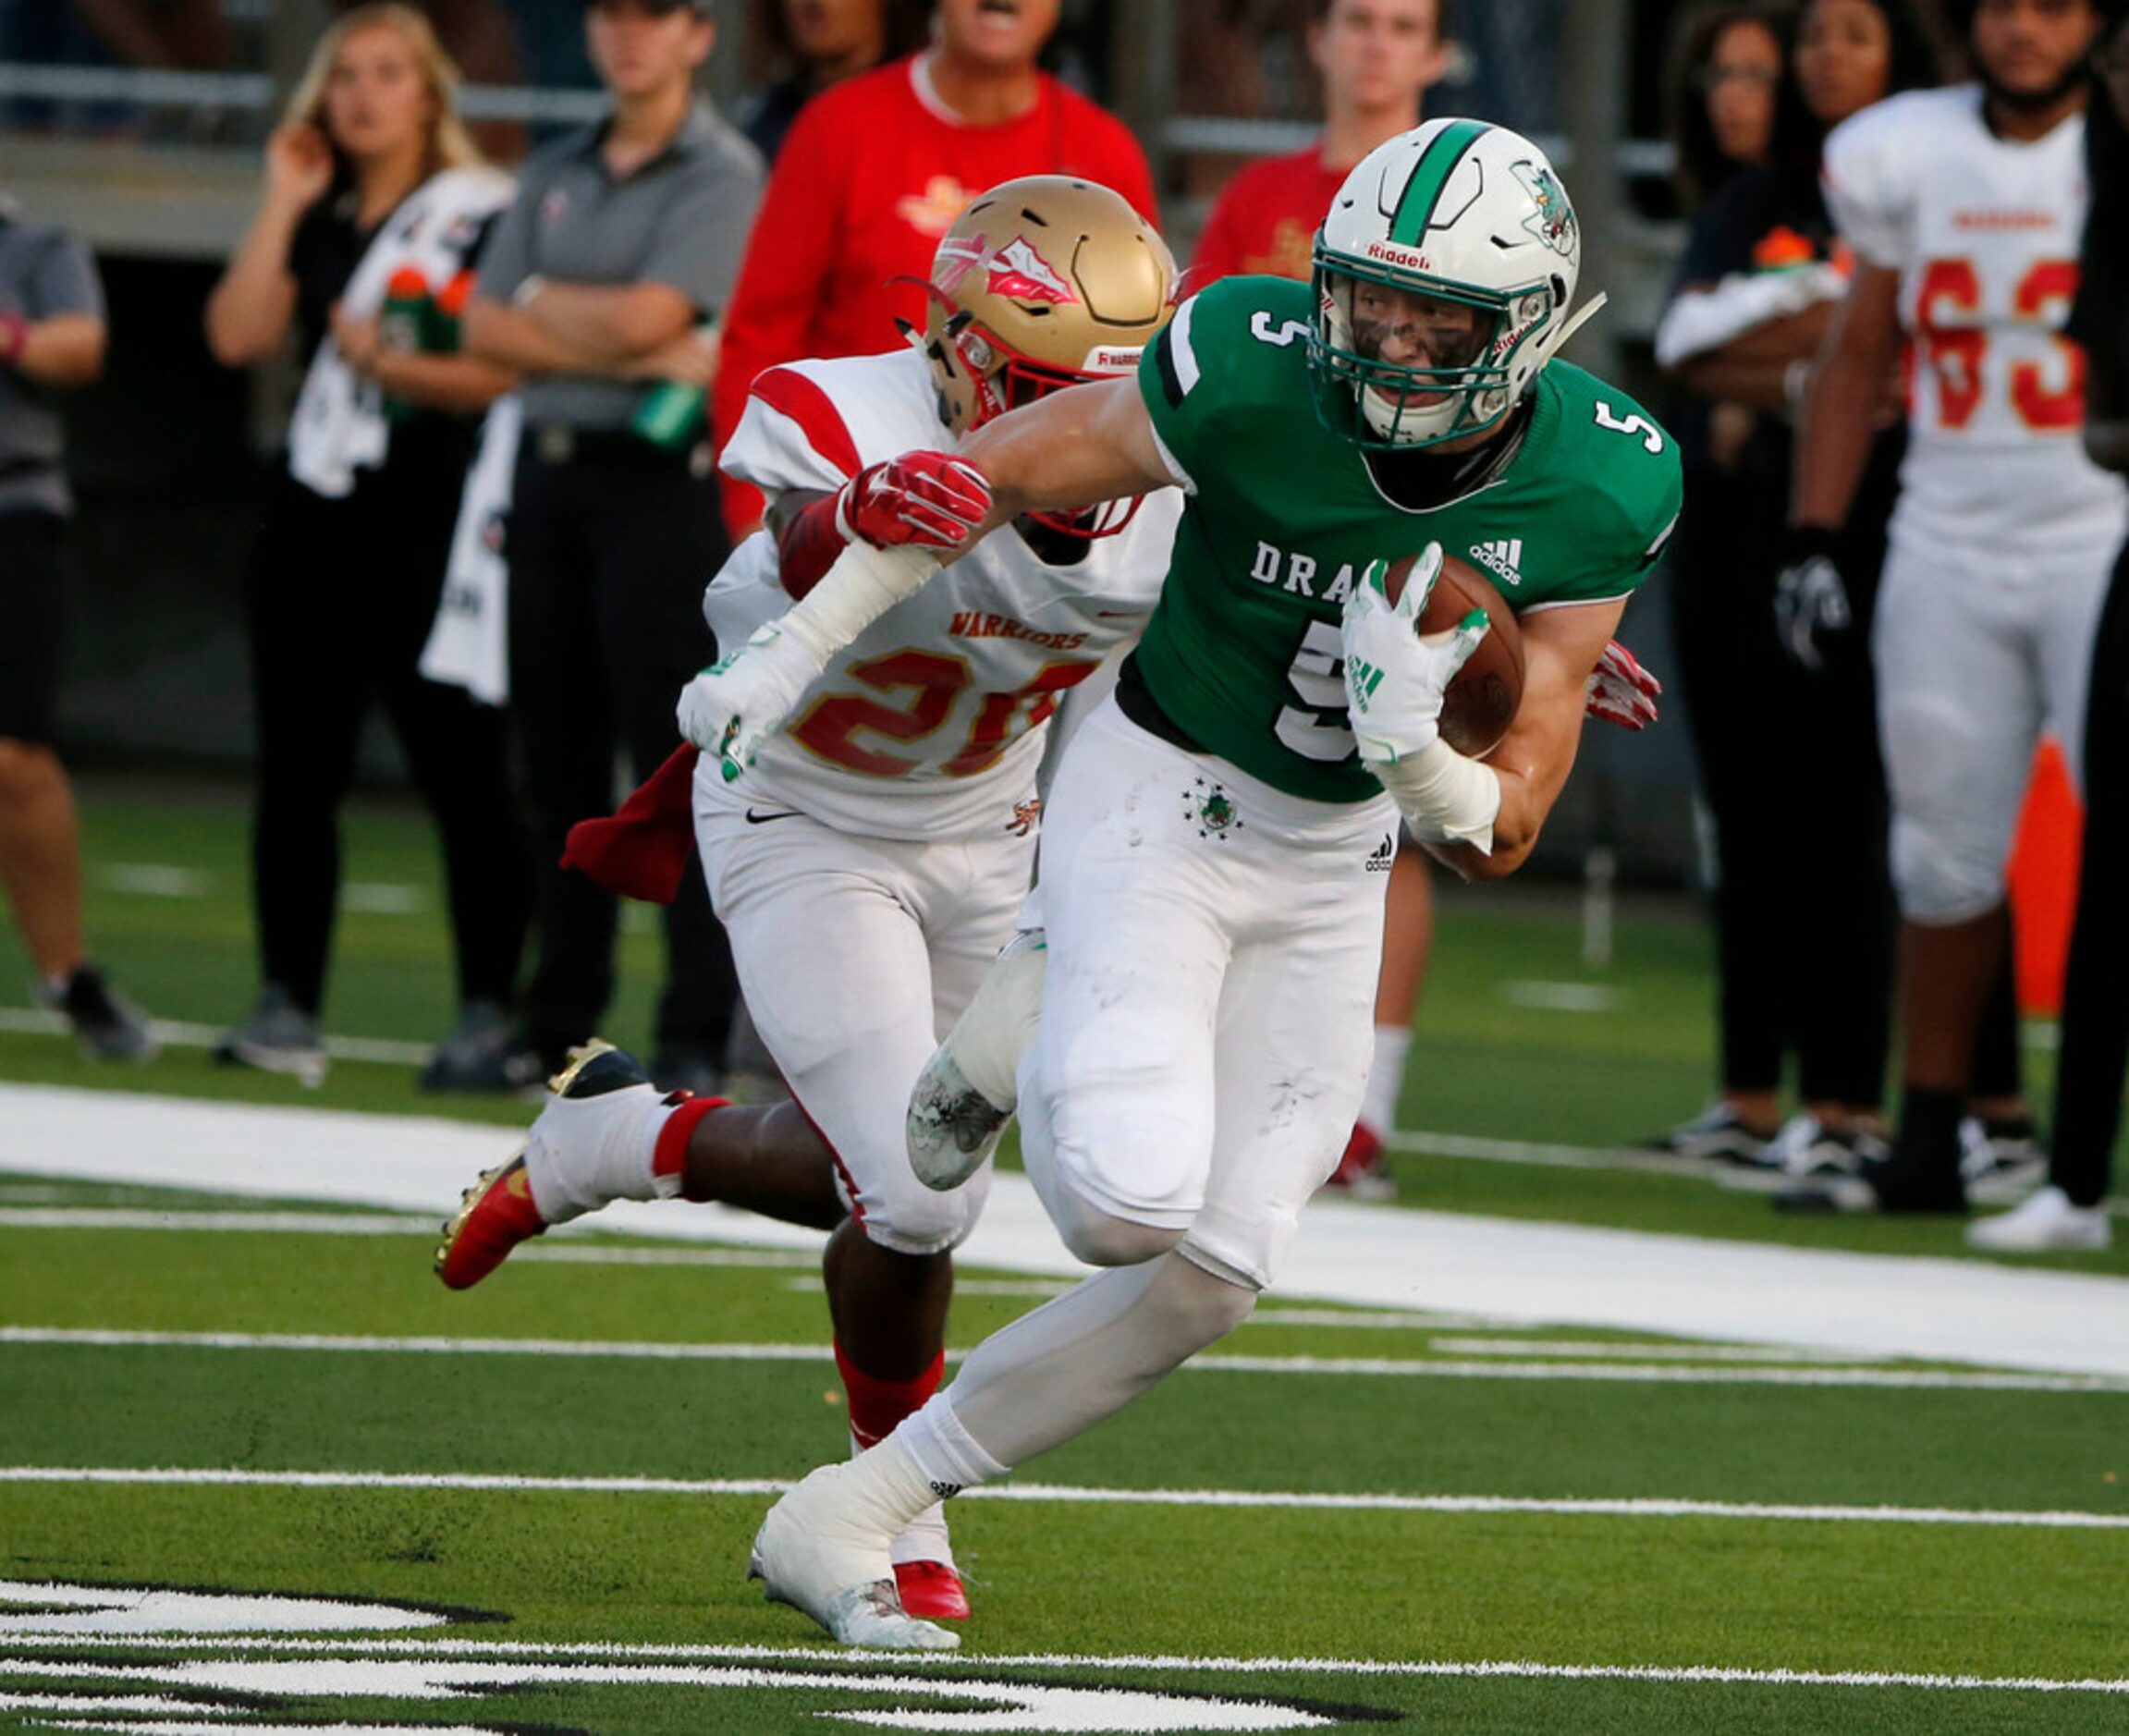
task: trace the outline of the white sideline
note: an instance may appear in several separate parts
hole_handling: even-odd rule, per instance
[[[1278,1293],[1368,1307],[1465,1313],[1535,1325],[1571,1324],[1697,1338],[2063,1373],[2129,1376],[2129,1280],[1971,1260],[1903,1258],[1368,1206],[1329,1200],[1306,1212]],[[445,1216],[477,1172],[499,1160],[513,1144],[508,1131],[426,1119],[250,1106],[41,1086],[0,1085],[0,1171],[290,1200],[312,1200]],[[981,1226],[962,1252],[968,1264],[1037,1274],[1079,1276],[1022,1177],[999,1176]],[[592,1221],[606,1229],[658,1238],[814,1252],[818,1235],[720,1207],[630,1204],[613,1206]]]
[[[1032,1482],[991,1485],[964,1491],[957,1499],[1031,1504],[1150,1506],[1291,1510],[1341,1510],[1473,1515],[1539,1514],[1625,1519],[1707,1519],[1811,1522],[1911,1524],[2055,1530],[2129,1531],[2129,1514],[2062,1510],[1992,1510],[1827,1504],[1744,1503],[1664,1498],[1553,1498],[1466,1495],[1415,1496],[1356,1493],[1151,1489],[1048,1485]],[[759,1498],[789,1491],[791,1480],[768,1478],[697,1479],[526,1475],[480,1473],[409,1473],[172,1468],[0,1466],[0,1484],[409,1489],[482,1492]]]

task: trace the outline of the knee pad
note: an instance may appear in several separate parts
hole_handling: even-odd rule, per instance
[[[2003,861],[1981,840],[1954,838],[1909,818],[1895,817],[1891,832],[1890,872],[1903,918],[1927,926],[1945,926],[1966,922],[1986,913],[2004,899],[2006,885]]]
[[[894,1252],[916,1256],[947,1253],[967,1239],[978,1220],[991,1187],[992,1170],[988,1163],[960,1187],[941,1193],[924,1185],[902,1161],[893,1180],[877,1185],[869,1183],[852,1198],[845,1171],[838,1177],[868,1241]]]

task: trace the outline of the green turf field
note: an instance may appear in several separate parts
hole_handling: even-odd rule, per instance
[[[427,1273],[433,1230],[397,1215],[11,1175],[0,1122],[0,1728],[120,1731],[790,1732],[843,1729],[1091,1732],[1405,1728],[1505,1731],[2129,1730],[2129,1380],[2065,1378],[1271,1299],[1234,1338],[1117,1419],[953,1510],[976,1613],[954,1658],[863,1658],[838,1651],[742,1579],[748,1537],[777,1491],[846,1439],[811,1258],[588,1238],[529,1247],[476,1291],[447,1295]],[[1799,1224],[1702,1178],[1608,1163],[1606,1148],[1696,1107],[1710,1066],[1704,942],[1683,904],[1628,908],[1609,970],[1585,967],[1572,902],[1532,895],[1450,899],[1402,1111],[1405,1125],[1493,1149],[1493,1156],[1401,1156],[1403,1203],[1440,1211],[1965,1258],[1951,1225]],[[89,803],[97,947],[159,1017],[208,1027],[238,1016],[251,990],[239,820],[225,798],[147,801],[129,790]],[[348,880],[372,889],[344,921],[329,1028],[358,1040],[418,1042],[450,1015],[433,862],[418,819],[370,803],[351,835]],[[123,1076],[87,1067],[57,1036],[0,1029],[0,1080],[524,1121],[524,1105],[422,1099],[404,1063],[341,1062],[322,1092],[213,1069],[196,1046]],[[1056,1288],[1021,1274],[964,1273],[950,1339],[961,1351]],[[634,935],[617,1035],[641,1038],[654,960]],[[1605,1011],[1534,1009],[1522,983],[1601,990]],[[2129,1273],[2119,1253],[2047,1264],[2098,1274]]]

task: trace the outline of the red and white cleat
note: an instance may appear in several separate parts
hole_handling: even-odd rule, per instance
[[[962,1620],[972,1614],[963,1583],[955,1567],[942,1561],[918,1560],[894,1563],[894,1573],[903,1609],[910,1617],[938,1620]]]
[[[516,1246],[557,1223],[565,1222],[616,1200],[668,1197],[679,1189],[679,1176],[660,1178],[653,1174],[658,1134],[673,1110],[691,1100],[688,1093],[661,1095],[632,1056],[597,1040],[572,1050],[569,1064],[548,1082],[551,1097],[516,1154],[468,1190],[436,1252],[434,1268],[447,1288],[468,1289],[495,1270]],[[721,1106],[721,1100],[699,1100],[706,1106]]]
[[[544,1233],[548,1226],[540,1216],[531,1192],[522,1152],[484,1174],[464,1195],[460,1212],[447,1225],[434,1258],[434,1270],[443,1283],[452,1290],[466,1290],[491,1273],[520,1242]]]

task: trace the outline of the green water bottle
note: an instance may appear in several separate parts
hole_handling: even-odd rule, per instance
[[[638,436],[661,448],[673,449],[689,445],[696,436],[704,423],[706,394],[703,387],[665,380],[656,384],[644,397],[632,418],[631,428]],[[696,328],[698,337],[709,338],[715,331],[714,323],[705,322]]]
[[[409,265],[392,274],[379,313],[379,342],[383,348],[403,352],[418,352],[429,348],[428,334],[434,316],[429,284],[421,271]],[[391,422],[404,422],[414,414],[416,407],[404,399],[386,395],[385,411]]]

